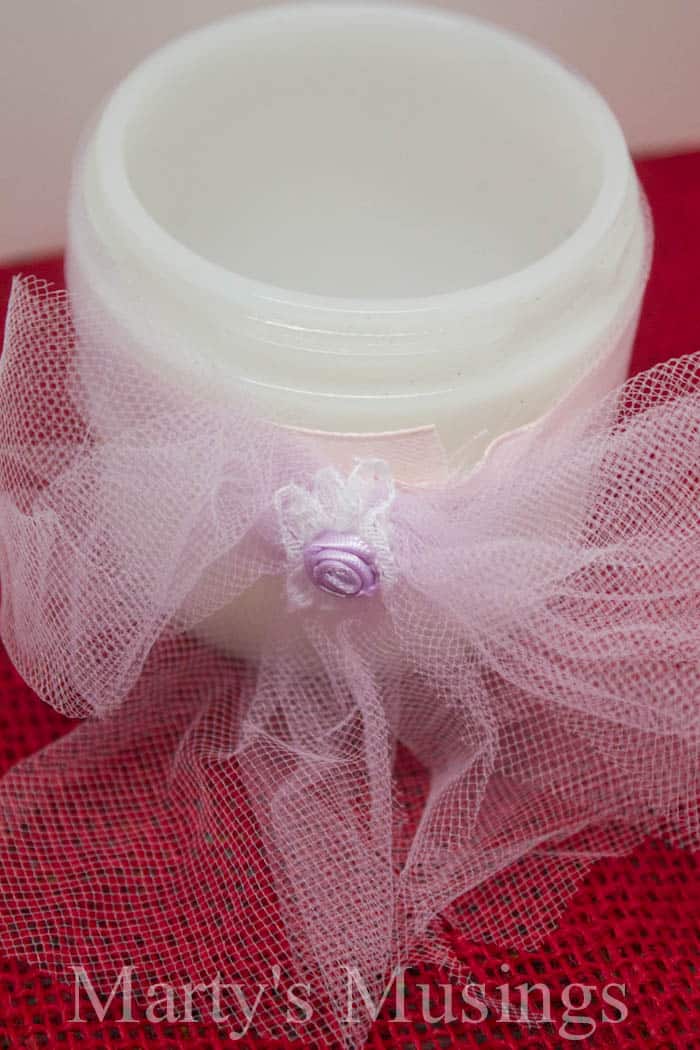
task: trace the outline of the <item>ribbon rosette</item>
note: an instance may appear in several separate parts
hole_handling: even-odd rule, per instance
[[[0,381],[0,555],[3,639],[20,672],[43,699],[82,722],[46,749],[19,763],[0,784],[0,937],[5,948],[65,976],[73,965],[88,966],[93,984],[107,993],[128,959],[140,981],[205,980],[219,971],[255,988],[275,971],[316,988],[315,1011],[302,1033],[336,1043],[358,1041],[343,1024],[349,969],[376,993],[388,970],[456,924],[466,936],[529,947],[549,929],[590,863],[651,833],[697,848],[700,703],[700,356],[677,360],[635,378],[596,406],[553,414],[495,443],[476,469],[421,487],[393,477],[384,461],[365,457],[346,472],[328,462],[311,438],[264,420],[252,403],[221,404],[182,388],[122,349],[106,321],[69,321],[66,299],[27,281],[15,287]],[[253,621],[261,637],[254,660],[237,650],[235,625]],[[256,1028],[277,1036],[285,1023],[273,999],[256,1014]]]
[[[381,576],[383,587],[389,585],[393,577],[389,521],[389,511],[395,495],[395,487],[387,464],[381,460],[359,460],[347,478],[331,466],[323,468],[313,477],[310,487],[290,484],[275,492],[274,501],[288,563],[287,587],[290,605],[302,607],[318,600],[317,590],[335,597],[362,597],[376,593]]]

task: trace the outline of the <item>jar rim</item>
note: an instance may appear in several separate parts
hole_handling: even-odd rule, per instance
[[[482,313],[509,301],[530,299],[581,266],[609,232],[622,209],[633,172],[624,136],[616,119],[599,93],[581,77],[562,66],[554,57],[515,35],[470,16],[419,7],[378,3],[338,3],[327,5],[311,2],[261,8],[233,16],[176,39],[146,58],[117,88],[105,105],[94,132],[93,155],[97,178],[106,203],[124,230],[157,270],[224,302],[261,308],[292,309],[315,316],[332,314],[335,324],[345,315],[349,318],[438,313],[457,314]],[[225,48],[230,39],[284,17],[297,18],[301,12],[310,17],[384,16],[423,20],[477,33],[526,62],[544,68],[585,105],[598,134],[602,160],[601,181],[591,208],[577,227],[549,251],[525,266],[505,275],[461,289],[403,298],[363,298],[330,296],[284,288],[242,274],[209,259],[183,243],[158,222],[139,199],[127,171],[125,142],[130,122],[145,94],[158,82],[209,53]]]

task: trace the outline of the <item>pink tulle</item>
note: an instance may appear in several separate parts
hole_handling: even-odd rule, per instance
[[[348,473],[333,468],[313,441],[262,418],[253,404],[221,404],[184,389],[116,346],[87,314],[74,323],[66,297],[26,280],[15,286],[0,377],[0,556],[3,639],[19,671],[44,700],[83,722],[65,737],[16,766],[0,785],[0,939],[4,948],[64,976],[81,964],[104,991],[128,961],[142,984],[235,975],[243,984],[270,983],[270,968],[313,987],[314,1014],[303,1035],[353,1042],[344,1021],[348,968],[356,968],[376,993],[390,968],[440,939],[441,926],[456,922],[468,937],[532,946],[550,927],[594,859],[629,849],[649,832],[697,848],[700,688],[700,355],[658,366],[580,414],[559,412],[498,443],[475,470],[432,486],[400,484],[379,460],[362,460]],[[316,586],[309,573],[332,558],[309,545],[320,532],[334,559],[358,567],[363,589],[348,600]],[[265,623],[243,646],[225,633],[237,610]],[[275,1035],[288,1023],[274,998],[256,1014],[256,1027]]]

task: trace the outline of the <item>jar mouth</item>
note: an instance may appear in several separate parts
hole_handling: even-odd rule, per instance
[[[377,4],[310,4],[268,8],[237,16],[184,37],[151,56],[124,81],[107,103],[94,133],[93,164],[102,205],[109,211],[109,225],[120,230],[122,243],[139,256],[139,263],[166,279],[199,289],[219,301],[251,310],[298,311],[298,324],[341,326],[344,315],[356,322],[385,315],[394,325],[398,317],[412,315],[481,313],[515,300],[535,300],[554,284],[559,286],[588,265],[619,216],[633,175],[624,138],[614,116],[594,89],[546,55],[521,40],[471,18],[426,9]],[[484,262],[463,251],[466,227],[446,241],[452,216],[448,207],[431,254],[439,257],[441,249],[453,252],[454,274],[471,272],[473,279],[438,291],[440,274],[436,274],[427,294],[420,294],[420,254],[416,260],[408,249],[430,244],[434,228],[424,238],[407,236],[392,249],[412,260],[416,280],[406,279],[410,294],[383,294],[387,291],[403,291],[401,271],[411,267],[393,266],[399,278],[384,281],[371,274],[366,278],[378,294],[334,294],[334,285],[351,288],[364,279],[359,263],[351,281],[341,280],[347,260],[341,259],[336,276],[318,291],[284,284],[262,278],[253,259],[237,269],[223,263],[215,250],[207,250],[182,228],[183,215],[197,225],[196,207],[183,194],[182,182],[164,193],[163,162],[176,180],[177,158],[187,153],[187,114],[180,130],[171,123],[165,139],[147,148],[166,108],[178,114],[173,101],[174,85],[179,84],[183,99],[206,67],[223,70],[232,49],[256,48],[261,40],[271,39],[289,63],[290,33],[299,31],[307,42],[320,32],[342,39],[353,25],[365,34],[369,24],[381,53],[381,35],[406,30],[406,55],[415,58],[415,33],[431,39],[436,51],[450,40],[452,69],[457,69],[460,45],[493,64],[495,56],[501,63],[486,70],[489,91],[498,91],[499,77],[536,85],[540,102],[547,95],[558,100],[550,112],[553,128],[564,134],[567,121],[571,126],[565,145],[547,146],[548,127],[542,128],[534,169],[516,176],[526,180],[548,175],[543,166],[550,147],[553,155],[573,154],[573,167],[590,165],[577,179],[571,171],[576,196],[575,207],[567,213],[565,170],[554,165],[549,178],[561,188],[555,228],[538,232],[538,221],[546,226],[545,217],[536,215],[531,224],[545,249],[523,254],[523,264],[508,272],[494,259]],[[283,259],[297,244],[302,253],[304,226],[302,219],[286,243],[268,232],[269,254],[284,272]],[[488,120],[479,125],[495,153],[483,163],[493,165],[493,156],[502,156],[498,128],[489,132]],[[150,182],[135,157],[157,158]],[[400,89],[390,94],[398,113],[405,111]],[[544,197],[541,189],[522,200],[522,209]],[[439,185],[440,157],[419,172],[433,171]],[[481,240],[497,242],[492,220]],[[207,124],[207,112],[192,108],[192,118]],[[486,193],[487,202],[493,211],[499,193]],[[215,128],[209,127],[209,144],[218,142]],[[210,211],[214,219],[221,210],[222,197]],[[316,247],[312,238],[306,253],[313,259]],[[369,224],[377,217],[370,207],[365,218]],[[232,189],[240,214],[246,208]],[[240,228],[233,235],[234,246],[241,243]],[[342,84],[331,105],[345,94]],[[200,187],[200,199],[208,194],[207,185]],[[464,159],[465,151],[461,147],[453,156]],[[506,188],[512,173],[502,172]],[[352,234],[353,216],[345,223]],[[434,211],[440,212],[440,201],[433,201]],[[397,213],[406,214],[405,199]],[[264,244],[255,258],[264,258]],[[544,198],[554,187],[546,184]],[[214,77],[209,89],[221,83]],[[345,246],[339,243],[338,252],[341,257]],[[162,208],[156,201],[167,196]],[[460,173],[451,172],[453,184]],[[351,46],[348,61],[355,61]],[[478,278],[480,265],[486,278]],[[424,222],[430,228],[432,213]]]

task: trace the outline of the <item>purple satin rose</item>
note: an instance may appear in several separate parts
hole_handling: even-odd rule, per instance
[[[353,534],[325,531],[305,546],[303,555],[306,572],[315,586],[332,595],[342,597],[354,597],[373,594],[379,583],[379,573],[374,552],[361,538]]]

